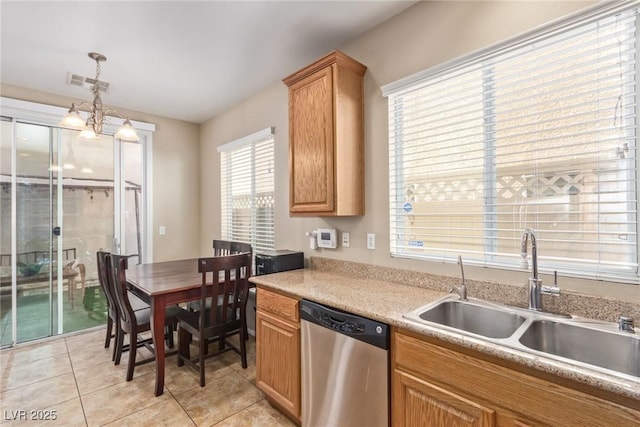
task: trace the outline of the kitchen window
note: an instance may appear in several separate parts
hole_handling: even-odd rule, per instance
[[[219,147],[221,178],[221,231],[222,239],[250,243],[255,251],[268,250],[274,249],[274,144],[273,128],[268,128]]]
[[[536,230],[540,269],[576,276],[638,282],[638,174],[636,150],[637,134],[637,8],[621,3],[602,6],[543,29],[382,87],[389,104],[390,244],[392,256],[454,262],[459,253],[470,264],[511,269],[521,269],[521,237],[525,227]]]

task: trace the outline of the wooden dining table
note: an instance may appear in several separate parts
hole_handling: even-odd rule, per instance
[[[165,357],[164,336],[165,310],[166,306],[199,299],[201,295],[202,276],[198,271],[198,258],[190,259],[134,265],[130,264],[126,274],[130,291],[151,305],[151,329],[155,352],[155,396],[163,395],[164,387]]]

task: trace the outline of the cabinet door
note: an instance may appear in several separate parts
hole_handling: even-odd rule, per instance
[[[290,211],[294,213],[323,212],[334,212],[334,152],[333,109],[333,66],[329,66],[314,73],[291,86],[289,91],[290,149]]]
[[[393,376],[392,405],[392,422],[395,427],[404,426],[408,427],[433,426],[453,426],[466,427],[495,426],[495,411],[433,384],[398,369],[395,369]]]
[[[298,420],[300,419],[300,392],[300,327],[258,310],[256,320],[256,385],[275,403],[292,417]]]

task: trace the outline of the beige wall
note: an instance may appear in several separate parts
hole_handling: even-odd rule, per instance
[[[460,271],[456,265],[391,258],[389,254],[388,141],[387,100],[381,96],[380,86],[509,38],[588,6],[594,2],[544,2],[421,2],[372,30],[342,46],[341,50],[369,67],[365,77],[366,213],[363,217],[345,218],[291,218],[288,212],[288,124],[287,87],[281,82],[276,82],[264,91],[206,122],[201,129],[202,211],[201,252],[210,254],[211,240],[220,236],[219,211],[219,176],[217,146],[269,126],[276,127],[276,248],[304,250],[306,256],[315,255],[458,276]],[[328,227],[351,233],[351,248],[309,250],[305,232],[320,227]],[[640,301],[640,289],[636,286],[561,279],[558,284],[565,289],[574,288],[597,294],[602,293]],[[467,268],[467,277],[509,283],[525,284],[529,274],[479,268]],[[376,250],[366,250],[366,235],[370,232],[376,233]]]
[[[199,125],[149,114],[119,109],[121,113],[128,115],[131,119],[156,124],[156,130],[153,135],[153,185],[153,259],[157,261],[194,257],[198,255],[200,238],[200,200]],[[1,96],[46,104],[67,107],[77,100],[14,86],[2,84],[0,90]],[[158,236],[158,225],[166,226],[166,235]]]

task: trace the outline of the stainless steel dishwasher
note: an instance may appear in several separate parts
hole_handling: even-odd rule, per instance
[[[388,356],[389,342],[389,328],[386,324],[345,312],[309,301],[303,300],[300,304],[302,345],[301,353],[302,385],[302,427],[364,427],[389,426],[389,360]]]

